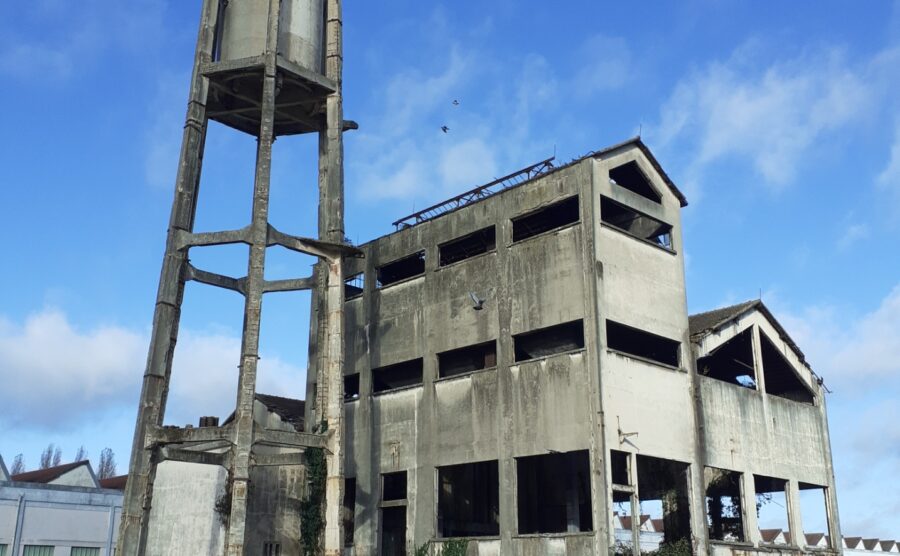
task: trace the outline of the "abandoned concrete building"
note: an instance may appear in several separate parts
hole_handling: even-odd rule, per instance
[[[816,551],[842,550],[823,387],[799,348],[759,300],[688,317],[680,209],[688,202],[638,137],[555,168],[548,160],[399,221],[395,232],[359,246],[366,257],[345,260],[345,456],[344,531],[348,554],[409,554],[418,545],[470,538],[469,554],[628,554],[642,545],[641,515],[656,521],[660,545],[680,542],[696,554]],[[322,342],[314,302],[307,391],[307,423],[315,421],[317,398],[317,342]],[[771,500],[784,512],[781,535],[762,534],[755,509]],[[808,530],[803,520],[808,508],[827,517],[827,531]]]

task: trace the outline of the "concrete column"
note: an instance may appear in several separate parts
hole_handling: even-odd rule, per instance
[[[756,495],[754,479],[752,474],[747,472],[741,474],[742,480],[742,500],[743,520],[746,538],[746,541],[758,546],[762,540],[760,534],[756,508]]]
[[[786,496],[788,519],[791,536],[791,544],[802,548],[806,545],[802,524],[802,518],[800,506],[798,483],[795,479],[790,479],[786,486]]]
[[[144,447],[149,426],[162,425],[184,290],[184,271],[188,252],[176,247],[176,232],[193,230],[207,124],[205,107],[209,82],[200,72],[201,65],[211,60],[218,6],[216,1],[204,0],[202,10],[175,191],[154,315],[148,358],[144,376],[129,466],[129,479],[125,489],[117,552],[118,556],[139,556],[144,554],[155,470],[151,451]]]

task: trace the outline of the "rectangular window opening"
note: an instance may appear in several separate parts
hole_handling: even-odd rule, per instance
[[[791,544],[791,533],[789,525],[787,497],[787,480],[757,475],[753,475],[756,494],[756,509],[761,538],[767,544]]]
[[[497,363],[496,350],[496,341],[492,341],[443,352],[438,354],[439,374],[441,378],[453,376],[484,369],[495,367]]]
[[[614,321],[606,320],[607,347],[613,350],[654,361],[668,366],[679,367],[679,352],[680,342],[637,329]]]
[[[704,469],[705,481],[705,495],[707,511],[707,523],[710,540],[741,542],[745,541],[741,492],[741,473],[708,467]]]
[[[386,507],[381,509],[381,550],[377,553],[381,556],[407,556],[406,515],[406,506],[400,506],[398,507]]]
[[[359,399],[360,393],[360,376],[358,372],[344,376],[344,401],[351,401]]]
[[[345,279],[344,292],[345,300],[346,300],[358,297],[362,295],[364,291],[364,273],[359,273]]]
[[[632,508],[632,493],[614,490],[613,493],[613,513],[615,544],[613,551],[615,555],[631,556],[633,544],[632,521],[633,517]]]
[[[388,263],[381,266],[376,269],[376,287],[382,288],[409,278],[424,274],[425,270],[425,251],[424,250],[411,255]]]
[[[748,329],[729,340],[717,348],[710,354],[697,360],[697,368],[700,375],[751,389],[757,388],[752,341],[752,327]]]
[[[651,184],[649,179],[640,168],[636,161],[632,161],[609,170],[610,181],[614,184],[629,190],[650,200],[656,203],[661,203],[661,197]]]
[[[637,455],[637,479],[641,519],[641,535],[645,536],[643,532],[664,534],[659,547],[667,546],[675,550],[679,547],[690,549],[691,530],[690,523],[688,464],[659,458]]]
[[[499,536],[499,482],[498,461],[490,461],[441,467],[437,468],[438,480],[438,533],[441,538],[489,536]]]
[[[827,504],[827,488],[822,486],[800,482],[798,486],[799,490],[799,504],[802,523],[804,530],[804,538],[806,546],[811,547],[831,548],[831,536],[829,526]]]
[[[613,450],[610,452],[611,474],[613,484],[616,484],[626,486],[630,485],[629,472],[629,453]]]
[[[516,362],[524,361],[580,349],[584,349],[584,339],[583,324],[582,320],[578,320],[524,333],[513,336]]]
[[[412,360],[378,368],[372,370],[373,388],[373,392],[377,393],[422,384],[423,380],[423,359],[419,358]]]
[[[630,235],[668,249],[673,249],[672,240],[672,226],[666,223],[644,214],[606,197],[601,197],[601,221]]]
[[[280,543],[272,542],[265,542],[263,548],[263,556],[281,556],[281,547]]]
[[[589,452],[585,450],[565,453],[557,453],[517,458],[518,534],[581,532],[593,531],[590,491],[590,475]]]
[[[100,547],[72,547],[71,549],[70,556],[100,556]]]
[[[344,546],[352,546],[354,542],[355,513],[356,493],[356,478],[345,478],[344,483],[344,491],[342,509],[342,517],[344,533]]]
[[[513,231],[513,243],[577,222],[580,218],[578,196],[576,195],[550,205],[543,207],[528,214],[512,219]]]
[[[53,556],[54,552],[54,546],[48,545],[25,545],[22,555],[25,556]]]
[[[406,500],[407,496],[407,471],[397,472],[382,474],[382,501],[386,502],[393,501]]]
[[[439,245],[439,265],[444,266],[484,253],[495,250],[496,241],[496,234],[495,227],[491,226],[443,244]]]
[[[801,403],[814,404],[814,396],[808,387],[797,375],[792,365],[782,354],[766,334],[760,331],[762,364],[765,380],[765,387],[766,393]]]

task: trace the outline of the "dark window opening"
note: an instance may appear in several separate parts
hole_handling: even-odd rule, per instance
[[[691,537],[689,500],[688,494],[689,484],[688,474],[689,464],[646,456],[637,455],[637,480],[641,513],[646,515],[654,530],[663,532],[663,539],[660,545],[673,545],[681,541],[690,541]]]
[[[802,403],[814,404],[814,396],[804,382],[799,378],[791,365],[764,333],[760,332],[762,360],[766,393]]]
[[[439,376],[443,378],[494,367],[496,366],[496,340],[484,343],[456,349],[438,354],[439,368]]]
[[[495,536],[499,535],[499,478],[497,460],[477,463],[463,464],[438,468],[438,528],[439,536],[445,538],[458,537]]]
[[[421,384],[423,380],[423,358],[412,360],[388,366],[372,369],[373,385],[373,391],[376,393]]]
[[[392,501],[405,500],[407,497],[407,471],[397,472],[382,474],[382,502]]]
[[[352,546],[354,542],[355,513],[356,495],[356,478],[345,478],[344,483],[344,491],[342,509],[342,517],[344,533],[344,546]]]
[[[757,389],[756,376],[753,354],[752,327],[739,334],[717,348],[711,354],[697,360],[697,369],[701,375],[753,389]]]
[[[263,556],[281,556],[281,547],[280,543],[270,542],[265,542],[263,548]]]
[[[518,533],[523,534],[589,531],[593,530],[590,491],[589,452],[579,451],[517,458]]]
[[[620,485],[630,485],[629,472],[628,468],[629,464],[629,453],[612,450],[610,456],[612,483]]]
[[[517,242],[554,229],[579,221],[579,211],[578,196],[573,196],[559,202],[552,204],[520,217],[512,219],[513,229],[513,242]]]
[[[741,473],[715,468],[707,467],[705,471],[707,522],[710,540],[743,542],[745,538],[741,497]]]
[[[495,227],[491,226],[443,244],[439,246],[439,265],[443,266],[481,254],[494,250],[496,243],[496,236]]]
[[[756,495],[756,510],[760,532],[763,542],[774,544],[790,544],[790,533],[787,504],[787,480],[763,476],[754,475],[754,484]]]
[[[407,556],[406,537],[406,506],[400,506],[398,507],[387,507],[381,509],[381,549],[378,553],[382,556]]]
[[[345,280],[344,291],[345,300],[361,296],[364,290],[364,273],[359,273],[350,277]]]
[[[360,393],[360,377],[359,373],[349,374],[344,376],[344,401],[350,401],[359,399]]]
[[[679,367],[679,351],[680,343],[676,341],[612,321],[606,320],[606,327],[607,348],[630,355],[647,359],[673,367]]]
[[[672,249],[672,226],[647,215],[638,212],[606,197],[601,197],[601,221],[638,238],[668,249]]]
[[[661,203],[661,198],[635,160],[614,168],[610,169],[609,174],[611,182],[657,203]]]
[[[377,279],[376,284],[379,288],[384,287],[409,278],[424,274],[425,270],[425,251],[419,252],[386,264],[377,268],[376,273]]]
[[[805,536],[806,546],[831,548],[831,538],[829,526],[827,506],[827,489],[822,486],[800,482],[798,484],[800,513]]]
[[[513,337],[516,362],[528,360],[576,350],[584,348],[584,337],[582,320],[578,320],[520,334]]]

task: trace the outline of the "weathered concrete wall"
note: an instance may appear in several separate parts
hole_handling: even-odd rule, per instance
[[[153,492],[153,499],[148,530],[147,554],[151,556],[180,556],[186,554],[194,554],[200,556],[217,556],[223,554],[225,532],[219,514],[215,509],[217,500],[224,494],[227,476],[226,470],[219,466],[193,464],[166,460],[158,466]]]
[[[61,476],[50,482],[50,484],[68,486],[74,486],[90,488],[98,488],[99,485],[94,475],[87,465],[83,465],[61,475]]]

